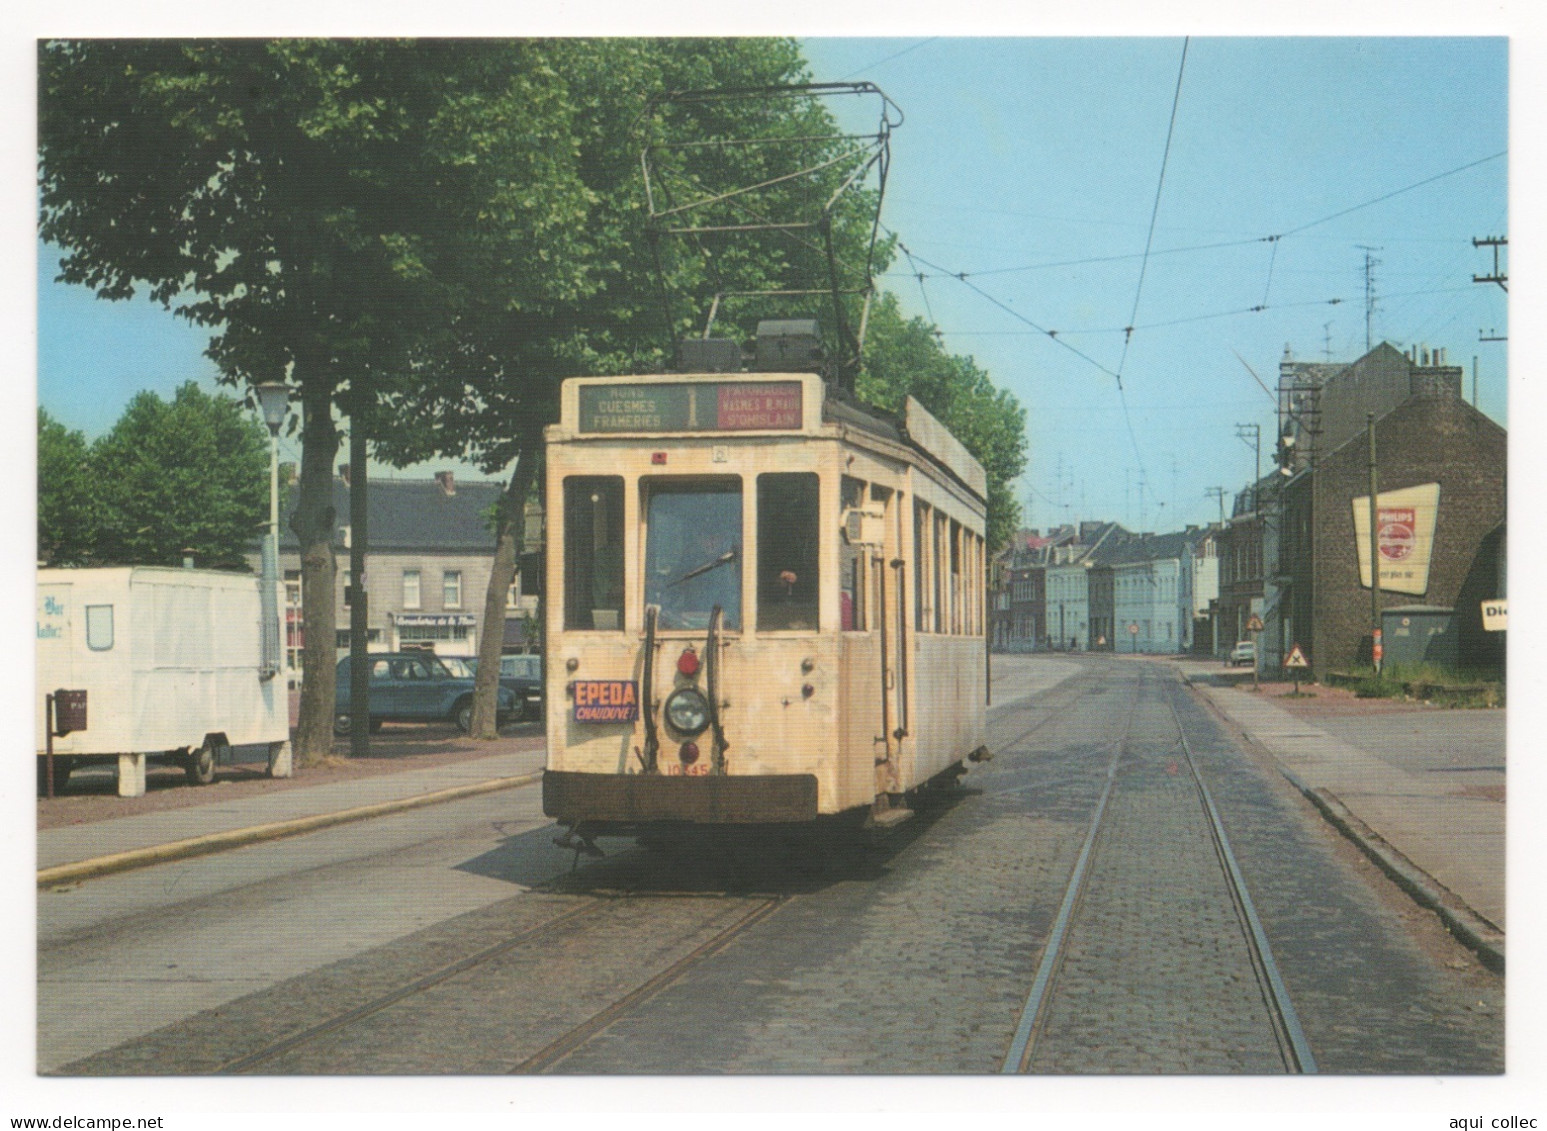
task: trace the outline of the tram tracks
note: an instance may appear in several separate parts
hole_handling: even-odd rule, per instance
[[[733,910],[730,920],[712,935],[605,1006],[572,1025],[506,1070],[511,1074],[538,1073],[559,1062],[589,1040],[684,977],[691,970],[729,945],[733,940],[783,906],[792,897],[782,894],[750,895],[732,894],[608,893],[583,897],[583,901],[544,921],[404,983],[255,1050],[230,1059],[212,1070],[218,1075],[273,1070],[272,1066],[297,1054],[304,1063],[309,1051],[334,1040],[350,1040],[351,1031],[385,1023],[379,1016],[397,1008],[433,1010],[441,1006],[424,1003],[434,990],[450,983],[500,976],[498,962],[524,950],[555,946],[567,931],[586,928],[620,905],[650,902],[658,905],[691,900],[733,900],[746,905]],[[695,925],[680,928],[690,934]]]
[[[1316,1065],[1217,807],[1203,777],[1168,684],[1158,685],[1165,709],[1157,712],[1149,683],[1142,675],[1104,773],[1103,783],[1000,1070],[1003,1074],[1061,1070],[1060,1045],[1082,1044],[1082,1056],[1098,1047],[1115,1046],[1116,1071],[1239,1071],[1244,1056],[1257,1072],[1274,1056],[1284,1072],[1312,1073]],[[1167,1017],[1179,1022],[1167,1059],[1135,1046],[1131,1033],[1153,1029]],[[1126,967],[1165,967],[1169,1002],[1124,983]],[[1216,1006],[1209,998],[1210,987],[1242,981],[1243,965],[1257,990],[1257,1002],[1247,1001],[1235,985],[1234,1005]],[[1149,854],[1171,853],[1175,858],[1170,872],[1126,858],[1137,850]],[[1199,904],[1217,907],[1222,900],[1228,901],[1235,928],[1207,920]],[[1188,797],[1179,787],[1183,766],[1192,788]],[[1196,1011],[1188,1009],[1188,992],[1197,995]],[[1219,1033],[1206,1031],[1217,1015]]]

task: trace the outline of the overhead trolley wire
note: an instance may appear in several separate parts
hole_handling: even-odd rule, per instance
[[[942,276],[959,279],[969,277],[976,278],[998,275],[1121,262],[1138,258],[1163,256],[1248,246],[1261,243],[1276,244],[1284,239],[1344,216],[1506,156],[1506,150],[1434,175],[1381,196],[1302,224],[1279,233],[1218,242],[1152,250],[1142,253],[1133,252],[1116,255],[1097,256],[967,272],[956,272],[941,268]]]
[[[1276,240],[1286,238],[1341,217],[1396,197],[1441,180],[1506,156],[1508,149],[1468,163],[1438,174],[1383,195],[1306,223],[1269,238]]]
[[[1182,52],[1167,134],[1152,212],[1132,310],[1126,330],[1123,353],[1119,363],[1116,377],[1120,390],[1122,385],[1122,374],[1140,303],[1161,200],[1177,116],[1190,36],[1183,40]]]
[[[1088,355],[1061,339],[1058,331],[1045,328],[1023,315],[970,281],[967,273],[952,273],[938,264],[911,252],[898,236],[898,247],[911,262],[915,260],[941,272],[943,276],[955,279],[1004,312],[1073,353],[1104,373],[1116,378],[1117,374]],[[897,238],[897,233],[884,228],[891,235]]]

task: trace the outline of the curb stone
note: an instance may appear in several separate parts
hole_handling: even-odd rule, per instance
[[[1505,933],[1470,907],[1373,830],[1330,791],[1309,785],[1284,766],[1276,755],[1268,751],[1281,775],[1316,808],[1331,825],[1344,835],[1420,906],[1435,913],[1457,940],[1474,952],[1485,967],[1502,975],[1505,969]],[[1209,693],[1199,697],[1249,743],[1267,749],[1242,727]],[[1206,686],[1185,671],[1181,673],[1182,682],[1190,688]]]
[[[500,778],[369,805],[230,830],[39,869],[36,881],[38,888],[54,887],[171,861],[216,853],[256,843],[285,838],[339,825],[500,790],[528,785],[541,780],[541,771],[515,777]]]

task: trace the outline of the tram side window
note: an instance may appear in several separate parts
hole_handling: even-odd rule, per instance
[[[818,475],[811,473],[767,473],[758,476],[758,541],[757,556],[758,626],[760,630],[815,630],[818,626],[819,593],[818,556],[820,537],[818,521],[820,508]]]
[[[951,595],[951,621],[949,630],[958,636],[964,632],[963,615],[962,562],[962,527],[954,518],[949,525],[949,546],[951,577],[950,583]]]
[[[927,599],[930,591],[929,573],[931,558],[930,545],[925,533],[932,528],[929,517],[930,508],[922,502],[916,502],[914,510],[914,544],[916,557],[914,602],[915,606],[914,627],[920,633],[931,631],[932,617]]]
[[[623,478],[582,476],[565,480],[565,598],[565,628],[573,630],[617,630],[623,628]]]

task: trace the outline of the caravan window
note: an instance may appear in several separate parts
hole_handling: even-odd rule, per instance
[[[89,649],[96,651],[110,650],[114,645],[114,630],[113,605],[89,605],[85,607],[87,644]]]

